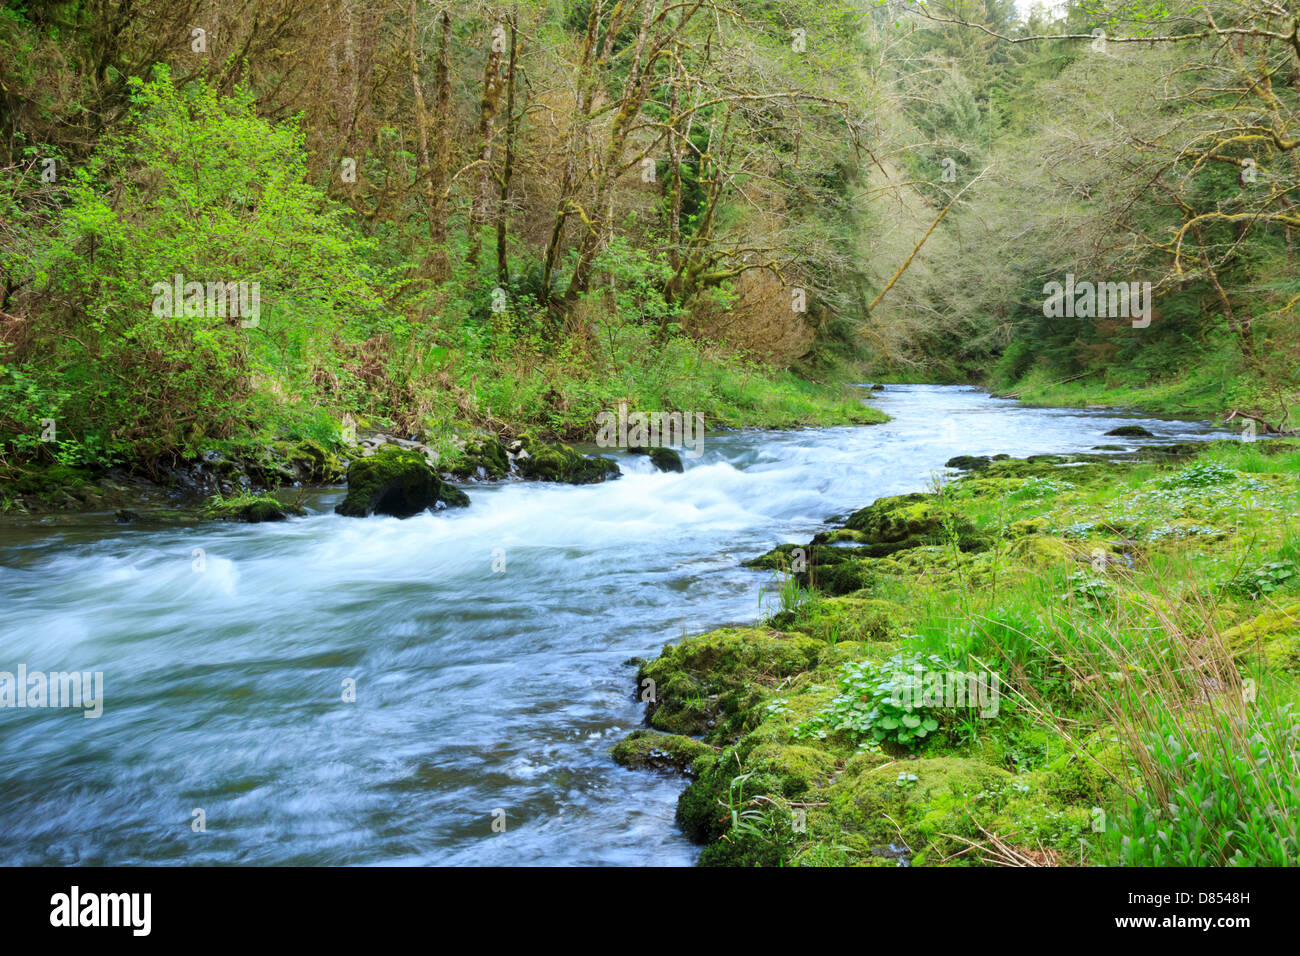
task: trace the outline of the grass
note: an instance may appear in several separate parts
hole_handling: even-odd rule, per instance
[[[753,790],[763,773],[748,779],[746,809],[769,814],[772,801],[796,792],[808,812],[806,833],[765,824],[736,835],[724,856],[729,862],[870,863],[882,842],[905,843],[915,862],[1010,865],[1089,864],[1223,866],[1300,864],[1300,691],[1300,447],[1218,441],[1192,461],[1130,463],[1012,477],[986,471],[937,488],[941,505],[955,509],[989,537],[988,548],[964,554],[953,541],[866,561],[874,570],[869,588],[839,596],[774,581],[782,606],[770,625],[826,642],[818,663],[774,688],[758,683],[755,709],[729,719],[744,732],[719,740],[740,773],[752,773],[758,754],[822,752],[837,771],[781,784],[781,792]],[[1003,699],[991,720],[967,710],[920,708],[928,735],[901,739],[892,731],[903,714],[881,704],[880,680],[901,662],[943,662],[943,667],[998,676]],[[902,769],[911,775],[903,789],[879,783]],[[721,785],[704,776],[691,790]]]

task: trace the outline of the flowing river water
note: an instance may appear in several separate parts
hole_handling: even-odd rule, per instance
[[[1125,417],[1106,412],[1031,408],[964,387],[898,386],[870,394],[869,402],[894,417],[886,425],[710,434],[684,474],[656,473],[645,459],[619,455],[622,479],[584,487],[515,482],[467,487],[472,507],[406,519],[348,519],[331,514],[341,490],[313,492],[310,517],[277,524],[209,524],[180,528],[34,524],[0,527],[0,671],[102,671],[103,716],[89,719],[73,710],[0,708],[0,864],[691,864],[697,852],[672,822],[681,779],[621,769],[607,750],[643,720],[629,657],[654,657],[665,643],[728,623],[756,620],[771,592],[770,575],[739,564],[783,541],[805,540],[827,521],[885,495],[921,490],[954,454],[1075,452],[1113,441],[1102,434],[1119,424],[1142,423],[1167,442],[1209,436],[1206,425]],[[344,702],[346,682],[355,682],[355,702]]]

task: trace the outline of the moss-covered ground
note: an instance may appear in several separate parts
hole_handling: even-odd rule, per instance
[[[784,545],[750,563],[780,596],[779,610],[760,624],[686,638],[641,667],[637,680],[652,730],[637,732],[634,748],[679,754],[647,765],[688,770],[692,778],[679,803],[678,823],[703,849],[703,865],[1267,865],[1300,863],[1300,774],[1297,763],[1296,673],[1300,668],[1300,443],[1217,442],[1145,452],[1140,460],[1071,455],[1000,461],[919,494],[880,500],[805,544]]]

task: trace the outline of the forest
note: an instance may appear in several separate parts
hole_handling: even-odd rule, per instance
[[[593,836],[559,840],[538,822],[557,797],[500,755],[520,741],[642,800],[664,862],[721,865],[1267,866],[1300,864],[1300,696],[1300,267],[1300,7],[1292,0],[6,0],[0,7],[0,587],[0,621],[29,669],[99,674],[106,732],[153,743],[138,761],[160,775],[182,758],[185,735],[114,724],[114,692],[184,698],[219,726],[239,696],[329,688],[406,687],[429,723],[480,748],[373,771],[391,819],[362,850],[338,837],[371,803],[304,817],[283,788],[308,787],[296,738],[320,718],[282,700],[257,739],[222,738],[222,780],[188,779],[175,808],[132,807],[104,844],[72,823],[50,824],[91,863],[229,862],[262,825],[283,827],[292,850],[240,858],[259,863],[627,863],[588,846],[633,817],[589,795]],[[417,675],[477,661],[470,711],[505,677],[475,655],[490,639],[512,649],[525,619],[538,629],[510,666],[584,678],[489,729],[426,699]],[[56,792],[99,818],[85,780],[115,778],[111,762],[86,768],[31,723],[13,723],[0,744],[54,749],[50,796],[0,805],[0,830],[54,814]],[[212,789],[210,820],[244,780],[252,803],[226,806],[227,835],[196,848],[158,822]],[[421,787],[438,806],[440,841],[430,856],[403,844],[405,795]],[[180,635],[211,671],[164,679],[145,639]],[[265,643],[279,691],[225,673]],[[597,711],[603,716],[581,758],[546,749]],[[17,658],[0,663],[0,708],[27,705]],[[73,860],[0,839],[0,862],[63,865]],[[480,848],[511,821],[517,855]],[[48,609],[25,574],[63,582]],[[387,723],[354,736],[403,740],[411,728]],[[584,696],[614,683],[616,703]]]

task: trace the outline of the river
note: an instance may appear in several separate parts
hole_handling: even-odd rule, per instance
[[[99,671],[104,675],[103,716],[88,719],[77,709],[0,708],[0,862],[7,864],[516,864],[689,865],[697,853],[672,822],[681,780],[613,765],[607,749],[642,722],[630,657],[650,657],[684,635],[759,617],[769,575],[739,565],[782,541],[805,540],[827,520],[888,494],[921,490],[954,454],[1074,452],[1121,440],[1101,437],[1116,424],[1144,424],[1165,441],[1207,437],[1207,425],[1118,416],[1113,412],[1037,409],[961,387],[894,386],[867,399],[894,419],[878,426],[713,433],[683,474],[657,474],[644,458],[618,457],[626,475],[615,482],[581,487],[515,482],[467,487],[472,507],[406,519],[347,519],[331,514],[341,490],[312,492],[310,517],[277,524],[150,528],[103,523],[72,527],[25,524],[0,527],[0,671]]]

